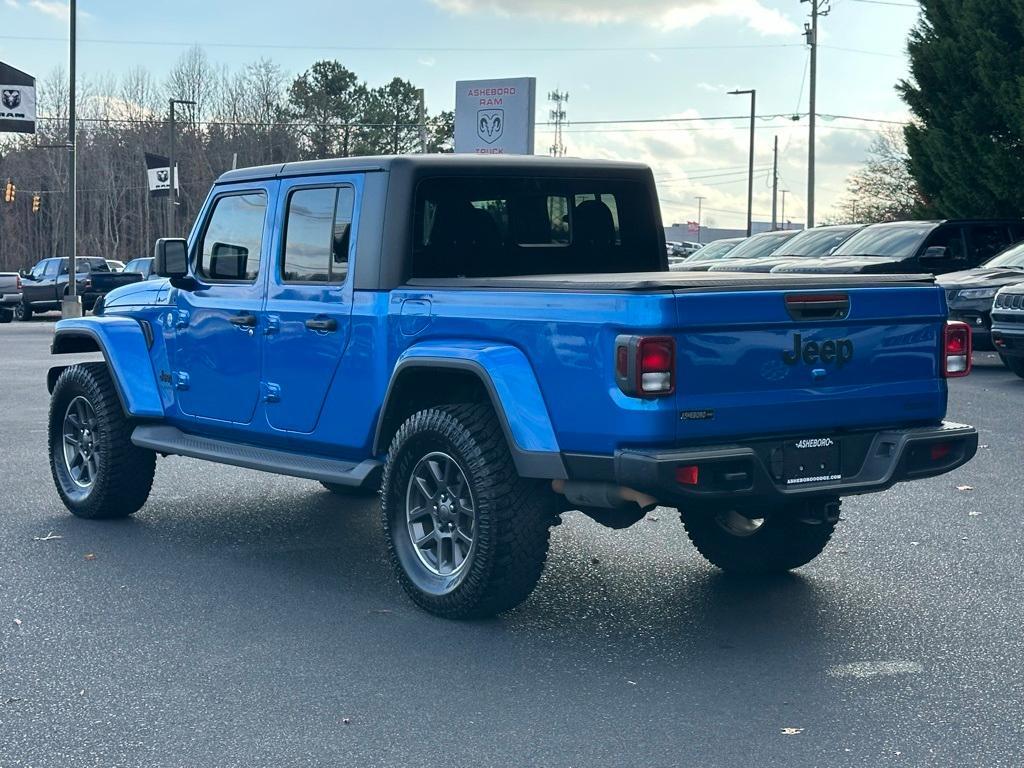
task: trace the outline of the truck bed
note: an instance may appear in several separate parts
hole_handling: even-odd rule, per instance
[[[787,290],[928,285],[934,284],[934,277],[928,274],[874,275],[849,274],[845,275],[811,274],[674,272],[657,272],[590,274],[566,274],[460,278],[414,278],[407,281],[408,287],[431,288],[602,292],[627,292],[648,293],[672,291],[714,291]]]

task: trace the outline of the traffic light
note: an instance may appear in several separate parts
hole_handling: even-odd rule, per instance
[[[38,213],[40,209],[41,203],[41,195],[37,193],[32,195],[32,203],[31,207],[32,213]]]
[[[15,194],[16,188],[13,182],[9,178],[5,187],[4,200],[8,203],[13,203],[15,199]]]

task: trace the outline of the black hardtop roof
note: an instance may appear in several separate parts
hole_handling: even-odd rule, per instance
[[[649,172],[649,168],[642,163],[526,155],[428,154],[400,155],[337,158],[258,166],[227,171],[217,179],[216,184],[232,183],[275,178],[363,172],[385,172],[397,169],[436,172],[455,172],[461,174],[478,170],[488,173],[554,175],[569,173],[606,173],[611,172],[633,174]]]

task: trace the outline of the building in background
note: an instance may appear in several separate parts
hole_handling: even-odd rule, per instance
[[[703,244],[726,238],[746,237],[746,228],[731,229],[701,226],[699,241]],[[666,240],[675,241],[698,241],[697,233],[690,231],[688,223],[676,223],[669,226],[664,227]],[[772,230],[771,222],[765,222],[753,221],[752,226],[753,235]],[[786,222],[784,226],[780,226],[779,229],[796,230],[802,230],[806,226],[802,223]]]

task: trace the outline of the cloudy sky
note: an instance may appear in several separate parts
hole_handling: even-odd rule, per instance
[[[267,55],[295,74],[319,58],[335,57],[374,85],[399,75],[425,87],[429,111],[453,107],[455,79],[536,75],[540,97],[557,87],[570,94],[565,142],[571,155],[632,159],[650,163],[658,179],[666,223],[696,218],[696,195],[705,195],[705,225],[740,226],[745,219],[746,120],[710,119],[749,114],[748,98],[725,95],[732,88],[758,89],[755,218],[770,218],[769,174],[773,136],[779,137],[781,186],[788,190],[786,218],[798,222],[804,217],[807,140],[807,50],[801,34],[809,4],[791,0],[373,0],[302,0],[286,3],[257,0],[179,0],[168,4],[125,0],[79,0],[79,72],[89,78],[115,74],[142,64],[161,77],[188,45],[202,44],[212,60],[234,68]],[[845,176],[862,161],[877,120],[902,121],[907,115],[892,86],[905,72],[904,40],[918,13],[913,0],[833,0],[831,14],[822,20],[819,61],[818,216],[826,215],[842,194]],[[41,77],[66,60],[67,4],[58,0],[0,0],[0,60]],[[538,153],[550,144],[551,134],[542,127],[537,134]],[[538,120],[546,119],[548,104],[538,100]],[[600,123],[681,118],[686,121]]]

